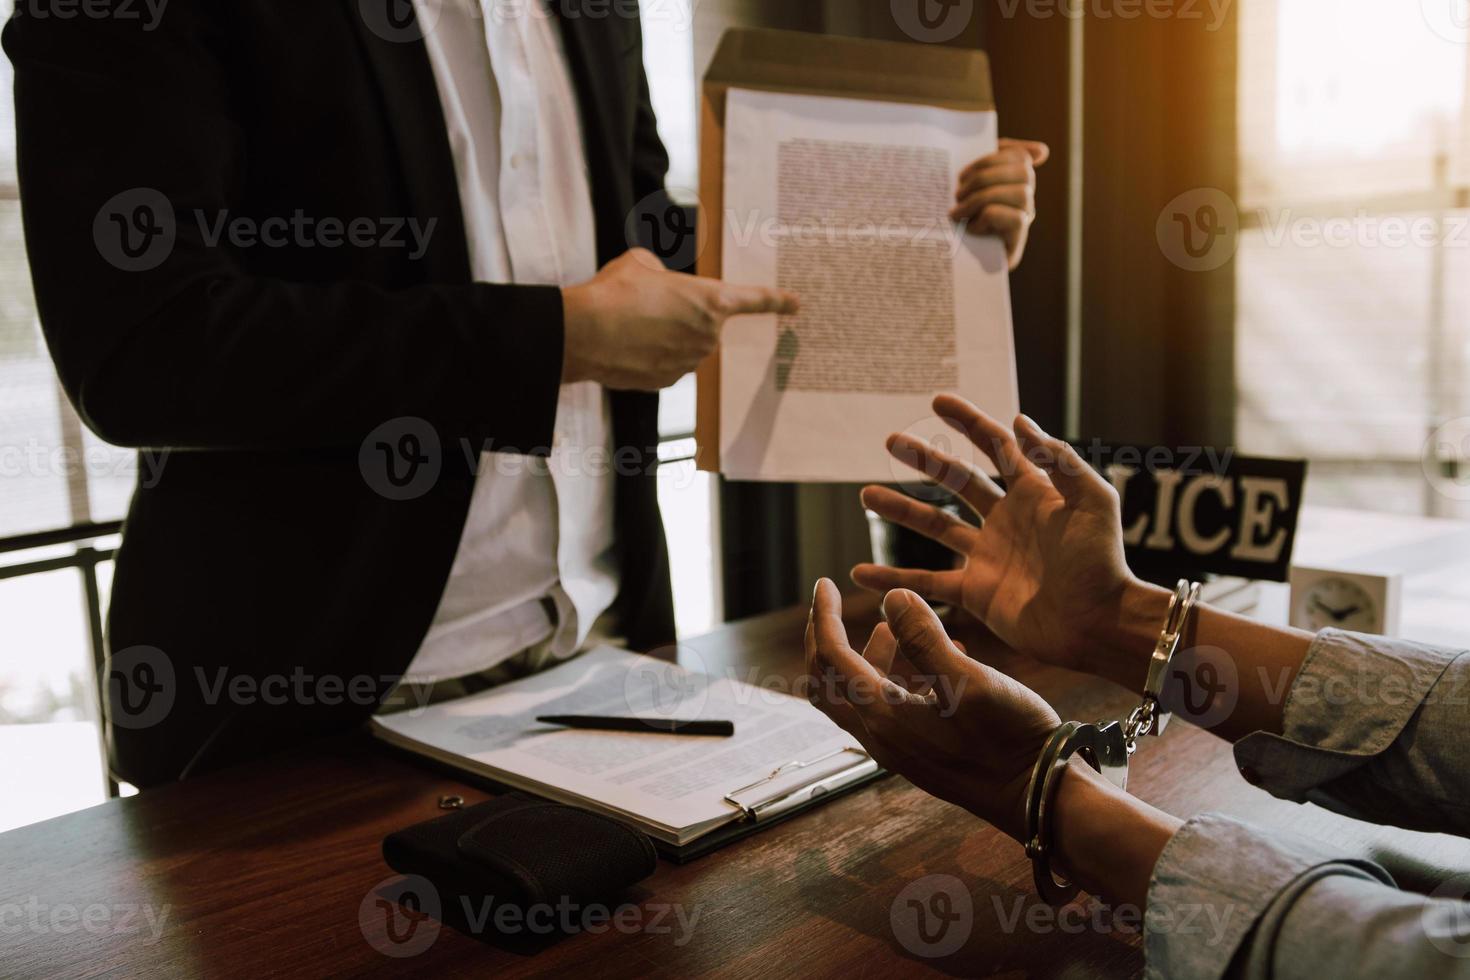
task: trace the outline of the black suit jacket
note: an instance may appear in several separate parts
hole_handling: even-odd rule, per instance
[[[473,283],[451,152],[426,47],[403,16],[413,11],[405,0],[173,0],[155,25],[119,18],[15,16],[3,39],[15,67],[19,163],[26,234],[42,325],[63,385],[86,424],[110,443],[161,451],[145,455],[116,566],[109,622],[108,735],[114,772],[140,786],[169,781],[362,722],[418,649],[438,603],[463,528],[482,447],[544,455],[550,445],[562,365],[562,304],[558,289]],[[668,159],[657,136],[642,64],[639,21],[598,0],[555,0],[580,101],[602,262],[626,251],[625,220],[637,201],[661,192]],[[649,649],[674,637],[667,561],[652,472],[657,440],[657,396],[615,393],[612,400],[619,473],[616,506],[623,588],[616,609],[634,646]],[[356,241],[282,229],[298,213],[311,221],[374,222]],[[222,219],[261,222],[274,244],[212,238]],[[422,461],[432,476],[400,492],[381,468],[401,448],[400,468]],[[396,221],[434,227],[423,255],[389,244]]]

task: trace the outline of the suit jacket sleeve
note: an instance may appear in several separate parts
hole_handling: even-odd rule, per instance
[[[16,16],[5,29],[5,47],[14,64],[19,167],[27,242],[40,317],[63,385],[85,422],[108,442],[130,446],[187,449],[278,449],[356,445],[377,426],[399,417],[423,417],[441,432],[472,435],[507,450],[540,451],[550,446],[562,365],[562,303],[559,289],[460,282],[389,287],[369,281],[297,282],[252,273],[225,242],[211,242],[196,214],[213,220],[238,205],[251,152],[240,120],[249,91],[231,76],[227,5],[177,3],[149,32],[118,18]],[[157,268],[131,272],[107,257],[117,248],[98,212],[119,195],[131,202],[152,191],[170,206],[178,239]]]

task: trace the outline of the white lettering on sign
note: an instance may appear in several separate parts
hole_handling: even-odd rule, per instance
[[[1229,557],[1235,560],[1268,564],[1279,561],[1287,540],[1287,528],[1275,526],[1279,515],[1290,508],[1289,485],[1285,479],[1250,476],[1231,477],[1219,474],[1204,474],[1190,477],[1178,470],[1160,470],[1150,474],[1155,490],[1152,507],[1124,528],[1124,542],[1127,547],[1166,552],[1181,544],[1186,552],[1201,557],[1213,556],[1230,547]],[[1211,494],[1217,497],[1226,518],[1218,529],[1200,528],[1198,517],[1202,499]],[[1142,471],[1136,467],[1115,463],[1105,467],[1105,475],[1126,502],[1128,484]],[[1237,532],[1232,548],[1232,525]]]
[[[1279,559],[1286,541],[1286,530],[1278,528],[1268,541],[1258,542],[1261,534],[1270,532],[1276,514],[1289,505],[1287,481],[1278,478],[1242,477],[1239,482],[1243,493],[1239,539],[1230,556],[1241,561],[1273,562]]]
[[[1170,470],[1155,472],[1156,493],[1154,521],[1154,530],[1145,543],[1145,547],[1151,550],[1171,550],[1176,546],[1172,530],[1176,491],[1184,478],[1183,472]]]
[[[1234,505],[1234,484],[1224,476],[1210,475],[1193,480],[1185,489],[1180,498],[1179,517],[1179,535],[1186,549],[1195,555],[1208,555],[1216,553],[1227,544],[1230,538],[1229,527],[1222,527],[1214,536],[1206,537],[1199,532],[1195,519],[1200,497],[1207,491],[1212,491],[1218,495],[1226,511],[1230,511]]]
[[[1136,468],[1120,464],[1111,464],[1105,470],[1106,475],[1121,498],[1126,498],[1126,488],[1129,481],[1140,471]],[[1124,542],[1126,547],[1139,547],[1148,528],[1149,515],[1143,513],[1133,525],[1124,529]]]

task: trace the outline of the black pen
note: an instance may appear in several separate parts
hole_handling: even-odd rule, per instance
[[[653,732],[667,734],[729,737],[735,734],[734,722],[728,721],[713,721],[626,717],[569,716],[543,716],[535,718],[537,722],[579,729],[640,732]]]

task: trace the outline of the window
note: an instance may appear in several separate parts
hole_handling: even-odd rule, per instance
[[[663,442],[660,448],[659,496],[668,542],[674,593],[676,621],[680,637],[698,635],[722,621],[717,531],[718,481],[712,474],[697,471],[694,462],[694,377],[690,375],[663,395],[660,414]]]
[[[697,114],[697,89],[695,84],[693,14],[696,0],[643,0],[640,9],[644,40],[644,59],[652,100],[662,139],[669,152],[671,164],[667,184],[675,196],[685,202],[698,183]]]
[[[107,791],[102,762],[95,688],[93,615],[88,610],[105,608],[115,536],[44,543],[25,536],[121,518],[132,488],[136,464],[134,454],[106,446],[84,431],[60,390],[37,321],[24,248],[17,188],[10,62],[0,57],[0,62],[0,217],[0,624],[0,757],[5,758],[7,780],[26,791],[0,794],[0,831],[102,801]],[[0,14],[9,18],[12,2],[0,0]]]
[[[1309,458],[1308,502],[1442,516],[1470,516],[1470,453],[1470,256],[1470,102],[1466,67],[1470,52],[1464,25],[1430,16],[1442,4],[1384,3],[1380,0],[1244,0],[1240,7],[1241,248],[1237,258],[1238,434],[1243,451]]]
[[[723,618],[721,614],[717,529],[717,479],[696,470],[694,463],[695,382],[691,375],[662,396],[660,427],[665,442],[661,448],[659,495],[669,543],[678,631],[682,637],[707,631]],[[656,0],[642,4],[645,64],[661,136],[672,160],[667,183],[673,196],[682,203],[690,203],[698,180],[696,94],[691,0]]]

